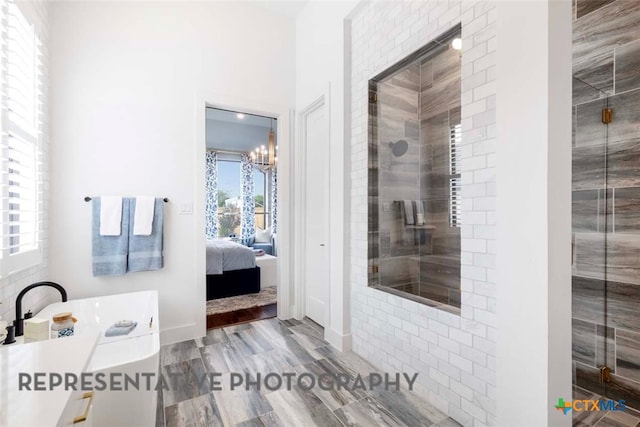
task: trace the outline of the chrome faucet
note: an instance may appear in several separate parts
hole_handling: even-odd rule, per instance
[[[15,336],[22,336],[24,331],[24,318],[22,318],[22,300],[25,294],[32,289],[37,287],[46,286],[52,287],[58,290],[61,294],[62,302],[67,302],[67,294],[65,289],[60,285],[56,283],[47,281],[42,282],[37,282],[28,286],[21,291],[18,295],[16,299],[16,314],[15,319],[13,323],[15,327]]]

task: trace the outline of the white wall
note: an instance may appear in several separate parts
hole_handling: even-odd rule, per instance
[[[345,350],[350,348],[349,288],[347,284],[349,262],[346,262],[349,244],[348,235],[348,186],[345,180],[347,174],[345,161],[348,157],[348,148],[345,143],[344,110],[344,20],[358,1],[316,2],[308,3],[298,16],[296,23],[296,111],[302,111],[322,95],[328,93],[330,120],[330,143],[328,148],[330,161],[330,270],[328,276],[330,284],[330,310],[325,329],[325,336],[334,346]]]
[[[197,111],[196,105],[205,93],[246,99],[257,103],[288,106],[294,104],[295,26],[292,20],[242,2],[52,2],[51,124],[51,215],[50,278],[68,288],[70,299],[150,289],[160,290],[161,327],[164,342],[186,339],[204,334],[204,273],[194,267],[204,255],[204,247],[196,249],[197,224],[203,223],[204,213],[178,215],[180,204],[192,203],[202,196],[196,193],[196,150],[202,150],[204,163],[204,138],[196,144],[196,116],[204,127],[204,111]],[[165,268],[159,271],[97,278],[91,276],[91,206],[83,201],[83,197],[102,194],[149,194],[170,197],[165,209]]]
[[[572,418],[553,408],[559,397],[571,399],[571,195],[571,109],[572,33],[571,2],[567,0],[500,2],[498,6],[498,72],[497,76],[498,106],[497,213],[498,295],[497,397],[500,425],[546,426],[570,426]],[[527,37],[508,37],[515,33],[527,34]],[[510,52],[527,52],[516,57]],[[513,387],[514,382],[522,386]]]

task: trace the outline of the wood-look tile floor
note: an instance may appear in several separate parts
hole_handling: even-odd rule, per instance
[[[294,426],[338,426],[459,426],[459,424],[421,399],[416,392],[375,390],[369,391],[323,390],[318,387],[307,390],[294,385],[290,391],[285,388],[272,391],[265,389],[248,391],[244,389],[211,391],[208,383],[199,385],[194,381],[181,381],[177,390],[158,392],[157,426],[167,427],[188,426],[237,426],[241,427]],[[323,373],[346,375],[353,380],[357,374],[364,376],[378,370],[352,352],[338,352],[324,340],[322,327],[309,320],[291,320],[283,321],[273,318],[208,331],[207,336],[201,339],[163,346],[160,353],[161,373],[167,376],[171,373],[215,373],[244,372],[255,378],[256,374],[292,372],[299,374],[307,372],[317,375]]]
[[[640,427],[640,412],[628,407],[625,411],[611,411],[573,412],[573,427]],[[573,396],[573,400],[599,400],[602,396],[574,385]]]

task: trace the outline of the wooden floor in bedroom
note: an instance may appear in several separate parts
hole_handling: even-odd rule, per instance
[[[207,315],[207,329],[213,329],[250,322],[257,320],[272,318],[277,316],[277,304],[273,303],[265,306],[257,307],[253,307],[245,309],[241,309],[229,312]]]

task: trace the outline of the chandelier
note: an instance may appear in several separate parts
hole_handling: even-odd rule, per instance
[[[263,145],[260,146],[250,153],[251,159],[254,166],[265,173],[275,169],[277,162],[277,147],[275,141],[275,134],[272,127],[273,121],[275,119],[271,119],[270,126],[270,130],[268,134],[268,141],[267,146]]]

